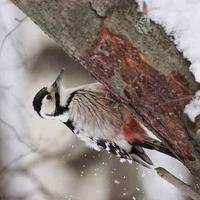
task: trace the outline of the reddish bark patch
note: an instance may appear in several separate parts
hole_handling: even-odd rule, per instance
[[[193,148],[188,139],[186,130],[181,117],[184,107],[188,102],[192,94],[183,76],[177,71],[171,73],[169,77],[167,77],[148,64],[148,62],[143,54],[126,39],[122,36],[111,33],[107,28],[101,28],[98,37],[91,48],[84,57],[86,68],[100,81],[113,91],[118,93],[121,98],[128,98],[138,114],[145,120],[147,124],[153,128],[174,150],[182,159],[193,160],[195,156]],[[117,84],[122,82],[124,87]]]

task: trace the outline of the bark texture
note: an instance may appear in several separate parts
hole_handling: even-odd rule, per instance
[[[141,13],[137,12],[137,8],[135,2],[131,0],[83,0],[79,1],[75,0],[54,0],[50,1],[46,0],[11,0],[35,22],[40,26],[42,30],[55,40],[55,42],[63,48],[67,54],[73,57],[79,62],[93,75],[101,82],[107,85],[111,92],[130,107],[137,119],[139,120],[159,137],[180,159],[192,173],[200,177],[200,141],[197,141],[196,131],[188,131],[183,119],[183,111],[184,107],[189,101],[194,91],[197,90],[197,85],[188,69],[189,64],[177,50],[173,43],[160,26],[152,22],[145,19]]]

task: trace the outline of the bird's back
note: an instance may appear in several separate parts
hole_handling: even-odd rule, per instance
[[[118,101],[112,98],[109,91],[101,84],[97,83],[98,84],[91,84],[77,90],[76,94],[73,99],[69,107],[69,117],[71,121],[76,122],[74,125],[81,132],[82,132],[89,137],[96,137],[108,139],[112,139],[120,137],[120,138],[124,137],[132,143],[135,139],[139,142],[144,136],[144,132],[137,121],[133,117],[131,113]]]

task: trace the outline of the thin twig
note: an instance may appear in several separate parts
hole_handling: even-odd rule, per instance
[[[6,121],[1,118],[0,119],[0,124],[2,124],[10,130],[12,131],[15,137],[19,142],[23,144],[29,149],[34,152],[38,149],[32,144],[30,144],[23,139],[22,138],[20,134],[15,128],[14,126],[10,124]]]
[[[27,17],[22,18],[24,19],[18,20],[17,19],[18,23],[18,24],[6,34],[1,43],[0,48],[0,57],[5,43],[6,41],[12,33],[14,33],[19,27],[27,18]]]
[[[37,186],[38,191],[40,191],[42,195],[43,195],[45,199],[52,200],[62,200],[61,195],[57,194],[57,192],[50,190],[49,190],[39,178],[37,175],[36,175],[30,170],[26,168],[24,168],[20,170],[19,169],[18,173],[21,174],[25,175],[30,180]]]
[[[181,180],[176,177],[168,171],[165,169],[161,167],[157,167],[159,168],[155,168],[156,171],[158,175],[173,185],[178,189],[182,191],[184,193],[189,196],[194,200],[200,200],[200,194],[195,191],[194,190],[191,186],[185,183]]]
[[[9,169],[11,167],[12,167],[13,164],[17,164],[15,163],[18,162],[22,159],[28,156],[34,152],[29,152],[25,154],[22,154],[12,160],[8,163],[2,167],[0,169],[0,177],[2,173],[6,173],[4,172]]]

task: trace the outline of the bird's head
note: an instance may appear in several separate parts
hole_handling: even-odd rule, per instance
[[[64,67],[60,72],[53,84],[51,86],[42,88],[35,96],[33,102],[33,106],[35,111],[43,118],[54,119],[57,114],[62,107],[61,108],[60,102],[60,98],[62,90],[62,87],[61,82],[63,78],[64,72]]]

